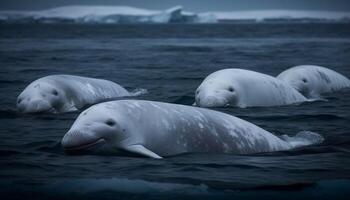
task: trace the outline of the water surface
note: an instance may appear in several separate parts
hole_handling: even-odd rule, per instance
[[[33,80],[51,74],[70,74],[108,79],[123,85],[128,89],[145,88],[150,92],[138,98],[188,105],[192,105],[196,88],[207,75],[217,70],[232,67],[253,70],[275,76],[289,67],[301,64],[314,64],[328,67],[350,77],[350,26],[346,24],[225,24],[205,25],[181,24],[159,25],[62,25],[45,24],[0,25],[0,183],[2,196],[8,198],[59,198],[63,197],[112,199],[118,197],[127,199],[134,198],[150,199],[165,198],[190,198],[194,196],[202,198],[253,198],[257,195],[262,198],[295,198],[306,197],[323,198],[346,197],[350,190],[350,89],[325,95],[325,101],[312,102],[282,107],[240,109],[236,108],[216,109],[252,122],[277,135],[287,134],[292,135],[303,130],[314,131],[325,137],[325,142],[318,145],[282,152],[247,155],[217,154],[186,154],[159,160],[108,155],[85,155],[73,156],[65,155],[60,145],[61,138],[73,123],[79,112],[64,114],[23,115],[16,112],[15,104],[18,94]]]

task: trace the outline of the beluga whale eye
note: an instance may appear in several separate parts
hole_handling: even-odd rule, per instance
[[[108,126],[114,126],[115,125],[115,121],[111,119],[110,119],[105,122]]]
[[[53,95],[57,96],[58,94],[57,90],[53,90],[52,93]]]
[[[308,79],[304,78],[301,80],[305,83],[308,81],[306,80]]]
[[[230,92],[234,92],[234,88],[233,87],[229,87],[228,89]]]
[[[21,103],[22,99],[18,99],[17,103],[19,103],[17,104]]]

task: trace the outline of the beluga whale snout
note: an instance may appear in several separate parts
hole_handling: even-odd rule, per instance
[[[304,146],[320,142],[320,140],[312,140],[309,138],[322,137],[317,134],[314,135],[306,133],[295,138],[291,136],[284,140],[261,128],[246,121],[224,113],[202,108],[160,102],[139,100],[117,100],[98,104],[91,107],[80,114],[70,129],[64,136],[62,140],[62,145],[65,151],[72,152],[94,149],[94,151],[98,151],[104,148],[117,152],[126,152],[130,154],[154,158],[159,158],[186,153],[226,153],[245,154],[286,150],[301,146]],[[103,143],[103,147],[99,148],[97,147]]]
[[[91,147],[94,147],[100,144],[105,143],[105,141],[102,137],[98,137],[92,133],[77,131],[68,131],[62,140],[61,143],[65,151],[72,152],[72,151],[83,150],[87,149]]]
[[[218,96],[210,95],[201,95],[201,96],[196,98],[195,106],[196,105],[200,105],[202,107],[226,107],[231,106],[229,105],[234,103],[232,103],[232,99],[231,101],[227,98],[223,98]]]
[[[18,102],[17,105],[18,110],[23,113],[32,113],[49,112],[52,108],[52,106],[48,101],[40,99],[34,100],[29,99],[25,99],[24,101],[28,101],[24,103],[23,100],[19,100],[16,102]]]
[[[82,112],[77,119],[68,132],[64,136],[61,143],[65,151],[70,152],[84,150],[98,146],[105,145],[111,145],[124,139],[122,134],[124,130],[117,124],[116,119],[117,116],[109,115],[109,112],[107,108],[98,106],[93,106],[88,109]]]

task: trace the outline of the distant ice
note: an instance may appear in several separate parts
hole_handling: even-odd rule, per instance
[[[29,23],[33,22],[50,23],[172,23],[176,22],[183,23],[215,23],[223,21],[257,21],[255,22],[281,20],[285,21],[321,21],[325,20],[330,21],[350,21],[350,12],[318,11],[305,11],[283,10],[271,10],[249,11],[215,12],[194,13],[183,11],[182,6],[177,6],[163,11],[142,9],[125,6],[66,6],[38,11],[0,11],[0,21],[5,22],[12,22]]]
[[[23,22],[34,22],[53,23],[57,22],[76,23],[159,23],[182,22],[194,22],[198,21],[198,16],[195,14],[187,12],[183,12],[182,6],[178,6],[162,11],[141,9],[125,6],[65,6],[61,7],[39,11],[0,11],[0,20],[4,21]]]
[[[328,20],[332,21],[339,20],[350,20],[350,12],[346,12],[324,11],[312,11],[290,10],[259,10],[255,11],[243,11],[221,12],[208,12],[199,14],[202,16],[214,16],[218,21],[231,20],[249,20],[258,21],[279,20],[300,20],[298,21],[307,20]]]

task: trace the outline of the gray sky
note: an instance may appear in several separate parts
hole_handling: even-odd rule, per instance
[[[321,10],[344,11],[350,11],[350,0],[0,0],[0,10],[38,10],[67,5],[124,5],[142,8],[160,10],[168,8],[177,5],[184,5],[185,10],[198,12],[205,11],[219,11],[242,10],[280,9],[307,10]]]

